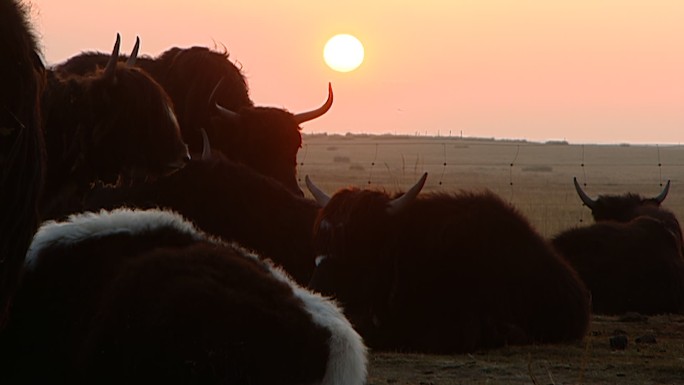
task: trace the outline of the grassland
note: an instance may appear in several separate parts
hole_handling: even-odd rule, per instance
[[[672,180],[672,189],[664,204],[681,218],[684,213],[684,146],[572,145],[564,143],[538,143],[438,137],[352,136],[306,135],[298,158],[300,176],[310,175],[319,186],[330,193],[350,185],[385,189],[389,191],[402,190],[414,183],[425,170],[430,174],[425,191],[491,190],[501,195],[524,213],[543,235],[549,237],[564,229],[593,222],[589,210],[581,205],[571,179],[576,176],[590,196],[631,192],[649,196],[658,195],[667,179]],[[684,384],[684,315],[663,315],[650,317],[635,316],[621,317],[593,316],[590,334],[581,342],[565,345],[510,347],[464,355],[429,355],[405,353],[371,353],[369,384],[423,385],[460,384]],[[625,336],[628,342],[625,349],[611,348],[610,339],[618,335]]]

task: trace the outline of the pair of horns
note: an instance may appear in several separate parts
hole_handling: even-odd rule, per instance
[[[573,177],[573,181],[577,192],[580,198],[584,204],[588,207],[593,210],[596,206],[596,200],[588,196],[582,189],[578,182],[576,177]],[[651,199],[659,204],[661,204],[664,200],[669,192],[670,186],[670,181],[669,179],[661,192],[657,196]]]
[[[113,76],[119,58],[120,50],[120,44],[121,40],[119,32],[117,33],[116,38],[115,44],[111,55],[109,60],[104,70],[104,77]],[[140,41],[139,37],[136,37],[136,41],[133,49],[125,65],[134,66],[137,60],[138,50],[139,52]]]
[[[428,174],[426,171],[413,187],[412,187],[405,193],[401,196],[390,201],[386,210],[388,214],[392,215],[400,212],[411,202],[415,199],[423,188],[425,184]],[[321,207],[325,207],[327,205],[331,198],[312,182],[308,175],[305,178],[305,182],[310,192]]]
[[[328,83],[328,96],[326,101],[323,105],[316,109],[296,114],[294,114],[293,119],[299,125],[305,122],[313,120],[325,114],[331,107],[333,103],[333,93],[331,83]],[[220,115],[229,120],[234,120],[238,118],[239,114],[222,106],[214,101],[215,94],[223,79],[221,79],[214,88],[209,99],[211,104],[213,103]]]

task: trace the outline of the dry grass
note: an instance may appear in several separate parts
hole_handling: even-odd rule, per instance
[[[682,217],[684,210],[684,147],[573,145],[557,142],[542,144],[522,142],[446,138],[373,136],[334,136],[316,135],[304,137],[304,146],[299,154],[299,176],[310,175],[319,186],[330,193],[350,185],[383,188],[391,191],[402,190],[414,183],[425,170],[430,173],[425,191],[446,191],[490,189],[511,202],[547,237],[565,229],[591,222],[590,212],[580,203],[572,184],[573,175],[586,184],[585,190],[591,195],[633,192],[649,196],[659,194],[666,179],[672,179],[672,188],[664,205]],[[510,347],[464,355],[431,355],[400,353],[371,353],[369,384],[425,385],[454,384],[684,384],[684,315],[665,315],[635,320],[623,320],[619,317],[593,316],[590,334],[576,344]],[[611,350],[610,338],[617,334],[626,335],[629,342],[625,350]],[[352,163],[333,161],[330,152],[333,147]],[[655,337],[655,343],[636,343],[641,336]]]
[[[424,191],[448,191],[489,189],[499,194],[520,209],[545,236],[550,236],[564,229],[591,221],[590,213],[582,205],[573,187],[572,179],[575,175],[585,186],[587,193],[591,195],[633,192],[649,196],[658,194],[667,180],[672,179],[672,189],[664,205],[681,216],[684,212],[684,147],[676,146],[663,147],[649,146],[568,145],[553,142],[545,144],[521,142],[450,138],[371,136],[340,136],[310,135],[304,137],[304,146],[299,154],[299,171],[301,178],[308,173],[321,188],[330,193],[350,185],[383,188],[391,191],[402,190],[411,185],[426,171],[430,174]],[[332,157],[329,150],[332,146],[342,153]]]

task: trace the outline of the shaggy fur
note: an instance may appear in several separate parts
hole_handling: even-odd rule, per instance
[[[555,236],[552,242],[561,255],[575,268],[591,292],[593,311],[597,313],[614,314],[637,312],[647,314],[684,313],[684,258],[682,252],[682,232],[676,216],[670,211],[662,207],[656,200],[642,197],[635,193],[615,196],[598,196],[592,212],[596,224],[567,230]]]
[[[391,195],[378,191],[346,189],[336,193],[319,215],[314,235],[316,251],[322,256],[309,286],[340,301],[351,321],[372,348],[446,353],[466,352],[512,344],[551,343],[581,339],[589,327],[589,298],[586,289],[573,270],[559,257],[521,214],[492,193],[422,194],[402,211],[392,215],[385,212]]]
[[[44,163],[44,149],[41,125],[40,104],[40,96],[45,83],[45,72],[35,35],[31,27],[27,8],[17,0],[0,0],[0,221],[0,328],[2,327],[12,294],[20,277],[20,273],[26,251],[39,224],[38,203],[43,185]]]
[[[117,183],[122,177],[126,180],[163,175],[180,168],[189,157],[188,149],[182,139],[170,100],[161,87],[140,69],[131,68],[119,63],[112,76],[106,76],[102,70],[87,76],[63,76],[51,72],[48,89],[44,98],[46,141],[49,166],[47,174],[45,201],[43,205],[43,212],[46,218],[52,218],[82,196],[83,192],[94,182]]]
[[[335,304],[296,285],[282,272],[236,245],[228,245],[202,234],[179,216],[168,212],[117,211],[72,216],[67,223],[47,223],[39,232],[31,249],[31,267],[17,296],[16,309],[0,342],[2,349],[0,377],[3,383],[22,384],[44,383],[59,384],[150,384],[227,384],[238,383],[261,384],[362,384],[366,374],[365,347]]]
[[[88,200],[85,210],[111,209],[122,206],[145,208],[163,207],[176,211],[189,218],[204,231],[230,241],[235,241],[280,265],[300,284],[308,283],[314,268],[314,255],[311,243],[313,226],[319,206],[313,201],[293,195],[281,184],[241,164],[218,157],[210,160],[193,160],[183,169],[174,174],[143,185],[115,188],[109,187],[92,190]]]

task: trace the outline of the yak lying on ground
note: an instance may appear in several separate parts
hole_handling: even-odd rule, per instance
[[[170,99],[159,85],[143,71],[128,64],[118,62],[119,46],[119,35],[108,64],[102,69],[84,76],[51,72],[43,101],[46,143],[48,164],[43,212],[48,219],[71,204],[70,200],[79,199],[85,189],[93,182],[118,183],[120,179],[133,180],[166,174],[181,168],[189,158],[188,150],[180,135],[179,128]]]
[[[194,159],[181,170],[173,174],[148,183],[130,186],[96,188],[91,191],[82,210],[112,209],[123,206],[142,208],[168,208],[191,220],[203,231],[230,241],[235,241],[280,265],[300,284],[307,285],[314,268],[314,256],[311,243],[313,226],[319,207],[315,201],[294,195],[281,184],[274,180],[258,173],[246,166],[214,155],[211,159]]]
[[[559,257],[522,215],[491,192],[448,194],[436,193],[418,196],[426,178],[427,174],[405,194],[394,198],[385,192],[343,188],[330,199],[307,178],[307,184],[323,208],[315,224],[314,247],[319,256],[310,288],[335,297],[342,305],[348,318],[370,346],[379,349],[396,349],[438,353],[465,352],[511,344],[549,343],[581,339],[589,327],[589,294],[576,273]]]
[[[0,0],[0,269],[0,326],[1,328],[13,292],[19,278],[25,254],[40,221],[37,206],[43,183],[44,161],[44,149],[40,113],[40,96],[45,83],[45,70],[41,59],[37,41],[29,22],[28,10],[18,0]]]
[[[278,180],[294,192],[301,195],[296,176],[296,156],[301,144],[300,125],[323,115],[332,106],[332,89],[329,85],[328,100],[320,107],[311,111],[294,114],[280,108],[264,107],[255,107],[249,96],[246,81],[240,69],[228,59],[228,53],[214,51],[204,47],[179,48],[175,46],[155,58],[143,57],[136,63],[162,85],[173,100],[184,139],[195,153],[201,151],[202,140],[201,129],[206,130],[214,146],[229,158],[246,164],[260,172]],[[84,52],[55,67],[58,72],[85,74],[105,65],[107,58],[106,54],[95,52]]]
[[[594,313],[618,314],[628,312],[637,312],[645,314],[674,313],[684,312],[684,258],[682,254],[682,241],[681,230],[676,215],[660,206],[669,191],[670,182],[656,198],[645,198],[635,194],[627,194],[619,196],[600,196],[596,199],[591,199],[574,179],[575,187],[584,204],[590,208],[596,224],[567,230],[555,236],[552,243],[560,253],[576,270],[592,294],[592,305]]]
[[[143,211],[117,210],[112,212],[89,213],[72,216],[67,222],[44,224],[36,235],[26,260],[26,273],[8,327],[1,337],[0,382],[13,384],[363,384],[366,374],[365,348],[361,339],[334,303],[293,283],[285,273],[233,244],[226,244],[201,233],[179,215],[157,210]]]

